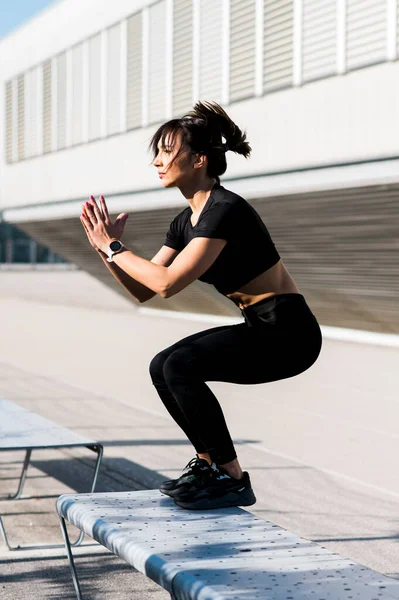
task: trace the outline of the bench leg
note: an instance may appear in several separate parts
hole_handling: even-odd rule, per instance
[[[20,497],[22,493],[24,484],[25,482],[27,471],[29,464],[32,451],[33,450],[29,449],[26,452],[23,468],[20,479],[19,486],[17,492],[15,496],[10,496],[9,500],[10,499],[16,499]]]
[[[32,452],[29,448],[26,452],[23,466],[21,474],[17,491],[15,494],[11,494],[7,496],[0,499],[2,501],[8,501],[14,499],[20,499],[23,489],[30,460]]]
[[[93,451],[97,454],[97,459],[95,467],[93,479],[92,484],[90,491],[90,493],[93,493],[95,489],[97,481],[100,466],[103,454],[103,447],[100,445],[97,445],[93,446],[88,446],[89,449]]]
[[[70,569],[77,598],[77,600],[83,600],[82,598],[80,586],[73,557],[72,552],[71,545],[66,527],[64,518],[60,516],[60,524],[63,537],[65,542],[65,546],[67,554]]]
[[[88,446],[89,449],[97,453],[97,457],[90,493],[93,493],[95,489],[101,462],[103,454],[103,447],[100,445],[93,446]],[[84,538],[84,533],[85,532],[81,531],[78,538],[75,542],[70,544],[75,547],[80,546]]]
[[[61,544],[20,546],[12,546],[9,544],[4,525],[0,516],[0,531],[9,550],[27,550],[44,549],[61,548],[65,545]],[[101,462],[103,454],[103,447],[99,444],[94,446],[87,446],[87,448],[95,452],[97,456],[90,493],[94,491],[96,485]],[[31,454],[31,450],[28,450],[25,457],[24,466],[18,490],[15,496],[9,497],[6,499],[18,498],[22,490]],[[70,543],[70,545],[76,547],[81,545],[84,538],[84,532],[80,531],[79,536],[75,542]],[[84,544],[86,545],[98,545],[94,543]]]

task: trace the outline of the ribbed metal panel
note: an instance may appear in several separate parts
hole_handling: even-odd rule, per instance
[[[252,201],[268,228],[284,262],[321,323],[327,325],[399,334],[399,312],[398,308],[399,286],[398,253],[399,185],[338,190],[268,198]],[[23,230],[118,291],[124,293],[89,246],[77,218],[48,222],[18,224]],[[172,209],[134,213],[134,218],[129,219],[124,240],[127,246],[140,256],[149,259],[159,250],[170,222],[180,209]],[[167,300],[155,297],[145,305],[172,310],[224,315],[239,315],[238,309],[228,300],[216,292],[211,285],[195,282],[179,294]]]
[[[10,164],[13,160],[13,104],[12,99],[13,101],[12,80],[6,82],[5,87],[5,128],[6,138],[5,136],[6,144],[6,162]]]
[[[82,143],[83,137],[83,67],[83,45],[79,44],[72,49],[72,100],[72,113],[71,118],[72,140],[72,144],[74,145]]]
[[[201,0],[200,5],[200,29],[199,84],[199,96],[201,100],[212,100],[218,102],[222,102],[222,79],[221,75],[222,61],[222,44],[223,42],[221,34],[223,22],[223,0]]]
[[[129,18],[127,22],[127,98],[126,106],[127,117],[127,129],[140,127],[142,123],[142,13],[137,13]]]
[[[101,46],[101,33],[89,39],[89,83],[88,98],[89,104],[88,127],[89,140],[94,140],[101,137],[101,122],[102,100],[100,90],[102,89],[101,84],[102,73]]]
[[[272,91],[281,88],[291,86],[293,82],[293,0],[264,0],[264,88],[265,92]]]
[[[192,0],[175,0],[173,10],[173,115],[178,117],[184,115],[192,106],[193,87],[193,15]]]
[[[166,97],[166,3],[164,0],[149,7],[149,104],[148,111],[150,123],[156,123],[165,120],[167,106]]]
[[[256,24],[256,0],[231,0],[230,9],[230,52],[229,75],[229,97],[231,102],[241,100],[255,95],[255,82]]]
[[[397,0],[396,9],[397,20],[396,21],[396,27],[397,51],[397,55],[399,58],[399,0]]]
[[[18,160],[22,160],[25,156],[25,77],[22,73],[17,79],[17,144]]]
[[[66,133],[67,111],[66,95],[67,89],[66,62],[66,53],[64,52],[57,57],[57,148],[62,149],[66,147]]]
[[[59,220],[24,223],[19,223],[18,227],[35,239],[51,248],[74,264],[83,269],[122,295],[131,299],[133,303],[137,304],[114,279],[98,256],[89,245],[78,219]],[[170,222],[176,214],[176,209],[172,210],[152,211],[141,213],[135,213],[135,219],[128,221],[123,240],[127,247],[141,257],[150,259],[154,256],[161,246]],[[159,296],[154,297],[144,306],[169,310],[236,316],[239,312],[233,304],[206,284],[198,281],[189,286],[177,295],[167,301]]]
[[[347,18],[346,22],[347,36],[346,48],[347,62],[347,69],[350,70],[354,69],[386,60],[387,13],[387,0],[347,0]]]
[[[120,132],[121,90],[121,26],[120,23],[108,29],[107,52],[107,134],[110,135]]]
[[[34,122],[36,119],[35,109],[34,102],[36,89],[34,89],[34,71],[31,69],[24,73],[24,97],[23,101],[24,117],[24,144],[23,157],[28,158],[32,156],[31,145],[33,146],[33,142],[32,135],[35,131]],[[20,155],[18,159],[22,159]]]
[[[331,191],[285,197],[270,198],[263,202],[254,203],[269,229],[285,263],[294,276],[299,287],[307,297],[322,323],[330,325],[392,333],[399,333],[399,316],[398,305],[399,283],[398,257],[399,185]]]
[[[24,158],[29,158],[38,154],[38,138],[37,134],[38,116],[38,84],[37,69],[31,69],[24,74],[24,154]]]
[[[336,0],[303,0],[303,33],[302,50],[303,80],[308,81],[323,77],[330,76],[336,72],[337,43],[337,4]]]
[[[50,59],[42,65],[43,73],[43,152],[46,153],[51,152],[52,148],[52,63]]]

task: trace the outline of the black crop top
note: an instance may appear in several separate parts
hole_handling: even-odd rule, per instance
[[[195,237],[202,237],[224,239],[227,243],[210,268],[197,279],[213,285],[223,295],[235,292],[247,283],[277,263],[280,257],[266,227],[258,213],[244,198],[216,183],[199,216],[197,224],[193,227],[190,220],[193,211],[190,206],[186,208],[174,218],[166,235],[165,245],[180,251]]]

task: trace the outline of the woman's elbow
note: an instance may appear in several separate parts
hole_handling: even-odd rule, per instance
[[[167,299],[171,297],[173,295],[170,290],[164,290],[158,294],[162,297],[162,298]]]
[[[180,290],[176,290],[176,288],[170,287],[163,289],[162,292],[160,294],[163,298],[167,299],[175,295]]]
[[[153,291],[150,292],[152,293],[144,295],[135,299],[140,303],[138,304],[142,304],[148,301],[158,294],[157,293]]]
[[[182,279],[178,279],[180,280],[171,281],[164,285],[163,285],[162,289],[158,292],[163,298],[167,299],[177,294],[181,291],[191,283],[191,281],[185,281]]]

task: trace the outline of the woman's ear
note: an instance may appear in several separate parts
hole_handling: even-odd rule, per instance
[[[195,154],[194,158],[193,167],[193,168],[197,168],[196,169],[204,167],[206,165],[207,159],[206,155],[200,154]]]

